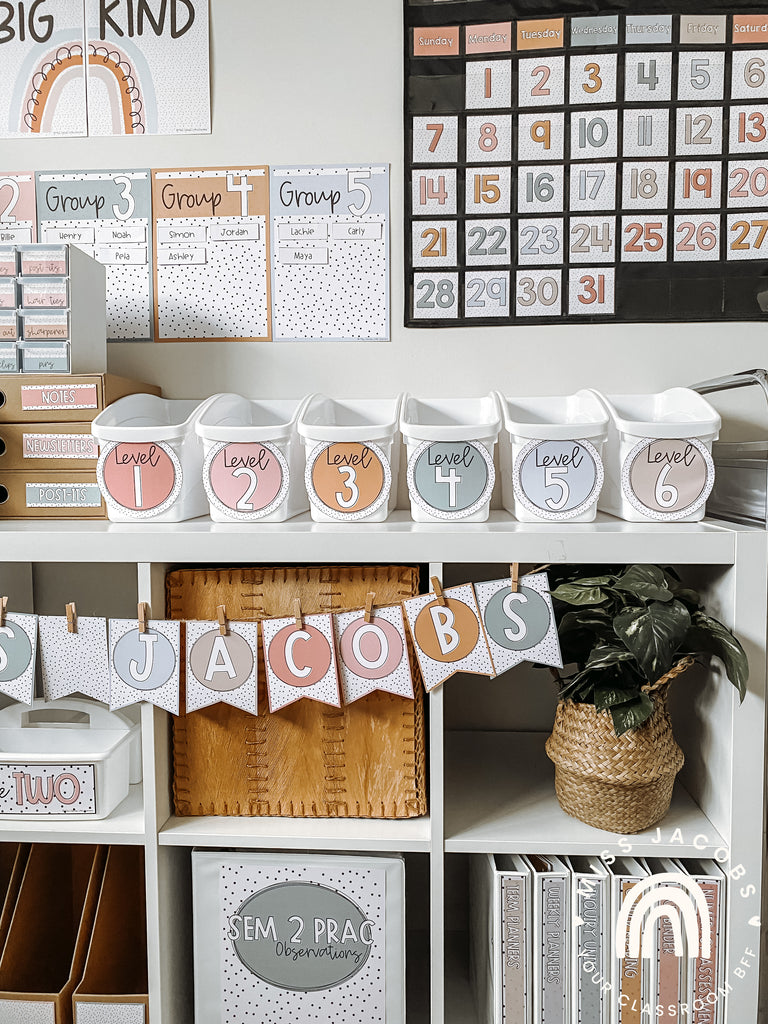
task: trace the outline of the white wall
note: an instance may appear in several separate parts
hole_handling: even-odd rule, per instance
[[[768,331],[764,324],[619,325],[410,330],[403,328],[402,47],[402,0],[211,0],[213,125],[212,136],[0,141],[0,167],[11,170],[148,166],[242,165],[246,163],[341,163],[347,161],[390,161],[392,172],[392,343],[275,343],[111,344],[110,369],[161,384],[170,397],[202,397],[216,390],[239,390],[253,396],[297,396],[313,389],[348,397],[385,395],[404,389],[425,395],[481,395],[494,385],[509,394],[558,393],[589,385],[615,391],[654,390],[768,362]]]

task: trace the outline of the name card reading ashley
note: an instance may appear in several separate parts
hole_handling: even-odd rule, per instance
[[[211,168],[153,171],[153,213],[157,252],[155,272],[155,324],[158,341],[198,340],[270,340],[267,221],[269,201],[267,167],[244,168]]]
[[[386,165],[351,165],[347,166],[276,168],[271,171],[270,196],[273,237],[280,240],[272,259],[273,336],[275,340],[387,340],[389,327],[388,290],[389,264],[389,173]]]

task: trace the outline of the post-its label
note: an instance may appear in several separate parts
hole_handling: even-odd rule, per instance
[[[499,52],[509,52],[512,48],[512,22],[507,22],[476,25],[467,25],[465,31],[465,50],[467,54]]]
[[[21,392],[21,406],[23,411],[80,409],[98,409],[98,393],[97,384],[88,384],[22,385]]]
[[[26,484],[26,508],[99,508],[102,503],[101,493],[97,483],[56,483],[56,484],[31,482]]]
[[[744,44],[768,39],[768,16],[762,15],[735,15],[733,21],[733,44]]]
[[[694,16],[680,15],[680,44],[701,44],[726,43],[726,15],[704,16]]]
[[[459,26],[454,27],[424,28],[413,28],[413,50],[414,56],[450,56],[459,54]]]
[[[519,22],[517,29],[517,50],[525,50],[551,48],[561,48],[564,44],[564,18],[555,19],[535,20]]]

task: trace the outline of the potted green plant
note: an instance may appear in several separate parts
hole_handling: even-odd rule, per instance
[[[560,693],[554,728],[545,748],[554,765],[558,800],[566,812],[594,826],[615,832],[636,833],[658,822],[669,808],[675,776],[682,766],[684,757],[673,736],[667,704],[668,684],[701,657],[717,656],[743,701],[748,677],[748,661],[740,642],[728,628],[704,612],[698,592],[684,585],[674,571],[649,564],[614,567],[569,566],[550,570],[550,582],[564,665],[574,667],[570,673],[556,675]]]

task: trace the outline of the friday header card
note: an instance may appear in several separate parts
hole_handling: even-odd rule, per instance
[[[269,340],[269,190],[266,166],[243,168],[219,168],[152,170],[153,191],[152,198],[155,252],[155,333],[158,341],[205,340]]]
[[[406,112],[406,326],[483,326],[556,322],[758,320],[768,316],[768,289],[761,268],[768,254],[768,9],[732,3],[669,2],[668,13],[650,14],[640,0],[606,0],[598,16],[586,0],[538,5],[534,19],[528,3],[481,0],[471,3],[406,1],[405,8]]]
[[[389,340],[389,169],[387,165],[349,165],[344,166],[271,168],[273,335],[275,341],[306,340]]]

